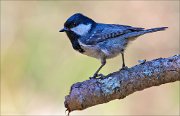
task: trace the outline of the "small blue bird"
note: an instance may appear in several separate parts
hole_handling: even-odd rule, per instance
[[[120,54],[121,52],[122,56],[122,62],[123,60],[122,69],[126,68],[125,67],[124,55],[124,51],[130,41],[134,40],[141,35],[158,31],[162,31],[166,29],[168,27],[163,27],[148,29],[141,28],[124,25],[112,24],[108,24],[98,23],[84,15],[80,13],[76,13],[69,18],[67,20],[64,24],[64,28],[59,31],[60,32],[66,32],[67,35],[71,43],[73,48],[77,51],[88,56],[96,58],[101,60],[101,65],[91,78],[95,78],[99,76],[104,76],[101,74],[97,74],[106,63],[106,59],[112,58]]]

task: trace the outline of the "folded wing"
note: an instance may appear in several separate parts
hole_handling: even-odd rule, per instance
[[[130,33],[135,32],[143,31],[145,29],[143,28],[133,27],[125,25],[108,24],[107,24],[99,24],[95,27],[94,31],[91,32],[88,37],[80,39],[82,40],[80,41],[87,45],[94,45],[100,42],[102,42],[108,39],[110,39]]]

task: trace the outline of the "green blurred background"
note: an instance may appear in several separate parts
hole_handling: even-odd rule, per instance
[[[151,60],[155,58],[172,56],[179,53],[179,1],[95,1],[18,1],[1,1],[1,114],[6,115],[64,115],[64,98],[69,92],[70,86],[74,83],[83,81],[89,78],[95,71],[99,67],[100,63],[98,60],[80,54],[72,49],[70,42],[64,33],[58,33],[59,29],[63,27],[63,24],[68,17],[75,13],[80,12],[90,17],[98,22],[109,23],[122,24],[148,28],[164,26],[170,27],[166,31],[149,34],[140,37],[135,41],[130,44],[126,51],[126,64],[130,67],[136,65],[138,60],[143,59]],[[95,106],[82,111],[75,111],[70,114],[83,115],[87,114],[92,115],[166,115],[179,115],[179,88],[179,82],[174,82],[174,83],[162,85],[159,87],[153,87],[133,94],[121,100],[115,100],[105,104]],[[120,56],[107,61],[107,65],[100,71],[105,74],[118,70],[122,63]]]

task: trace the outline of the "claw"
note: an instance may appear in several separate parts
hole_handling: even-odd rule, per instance
[[[102,74],[99,74],[96,76],[101,78],[105,76]]]
[[[146,59],[142,60],[138,60],[138,61],[140,64],[144,64],[146,61]]]
[[[89,77],[89,79],[96,79],[97,77],[102,78],[105,76],[102,74],[94,74],[93,77]]]
[[[88,78],[91,79],[97,79],[95,78],[99,75],[95,74],[91,77]]]
[[[127,68],[129,67],[125,66],[121,68],[120,71],[123,70],[129,69]]]
[[[96,79],[96,77],[92,76],[94,77],[89,77],[89,79]]]

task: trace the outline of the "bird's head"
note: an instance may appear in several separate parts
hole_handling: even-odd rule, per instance
[[[67,20],[64,24],[64,28],[59,31],[60,32],[72,33],[73,35],[73,33],[79,36],[85,36],[92,28],[95,24],[95,22],[91,19],[87,17],[80,13],[77,13],[73,15],[69,18]]]

